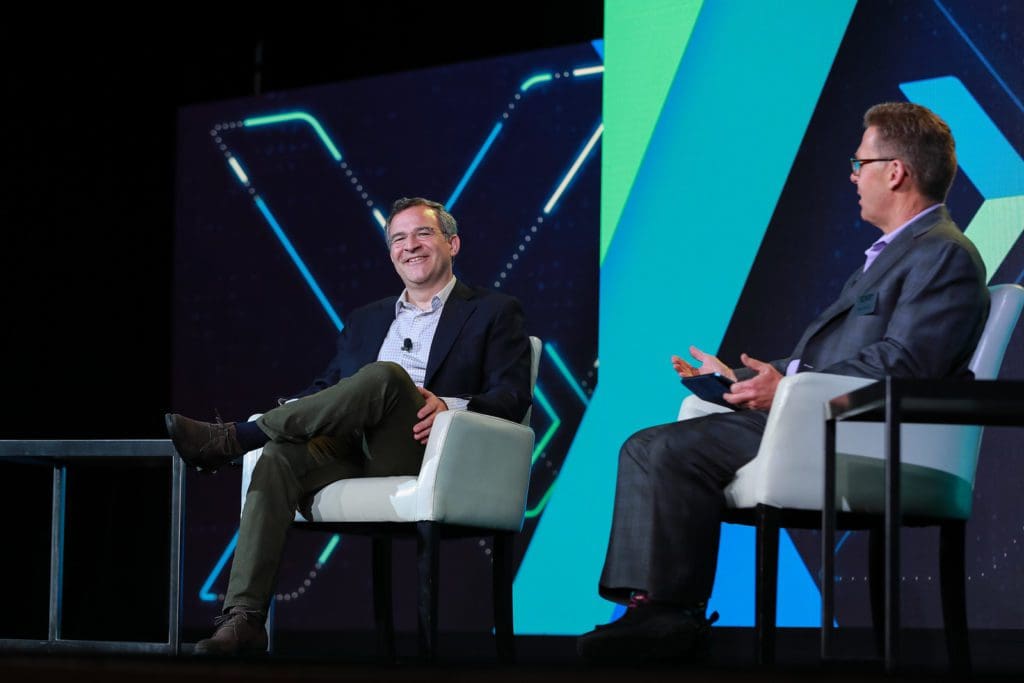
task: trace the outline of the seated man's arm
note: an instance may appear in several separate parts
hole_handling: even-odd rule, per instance
[[[530,343],[524,329],[524,314],[520,303],[512,297],[502,297],[502,303],[488,328],[484,344],[483,374],[480,393],[468,397],[467,410],[487,414],[517,422],[521,421],[531,403],[530,380],[530,364],[531,356]]]
[[[882,339],[867,345],[850,358],[815,369],[819,372],[880,379],[888,375],[898,377],[939,378],[953,375],[965,367],[975,349],[988,312],[988,291],[985,285],[984,267],[976,263],[969,251],[957,243],[948,241],[928,244],[928,253],[918,255],[921,261],[900,284],[898,297]]]

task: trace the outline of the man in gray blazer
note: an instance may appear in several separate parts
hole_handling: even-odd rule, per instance
[[[591,659],[664,659],[689,657],[706,644],[710,623],[704,612],[713,586],[724,497],[722,492],[740,468],[756,456],[778,381],[786,374],[811,371],[880,379],[886,376],[931,378],[971,376],[967,366],[987,317],[989,303],[984,266],[976,250],[951,219],[943,204],[956,171],[955,145],[948,126],[930,110],[910,103],[876,104],[865,113],[863,138],[851,162],[851,182],[857,187],[862,217],[884,233],[866,252],[867,262],[848,279],[837,300],[807,327],[789,358],[766,362],[742,354],[743,367],[733,370],[715,357],[691,346],[697,368],[674,355],[673,367],[681,377],[719,372],[734,382],[724,397],[736,410],[649,428],[632,435],[621,448],[611,536],[598,590],[603,597],[629,606],[624,616],[578,638],[579,654]]]

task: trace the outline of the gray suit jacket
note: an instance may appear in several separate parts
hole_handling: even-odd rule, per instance
[[[881,379],[886,376],[926,378],[971,377],[968,365],[988,315],[989,299],[984,265],[975,247],[954,224],[943,205],[907,227],[882,252],[866,272],[859,268],[848,280],[836,301],[825,309],[806,329],[789,358],[772,362],[782,374],[792,358],[800,359],[799,370]]]

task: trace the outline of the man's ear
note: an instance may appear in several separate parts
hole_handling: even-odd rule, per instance
[[[887,178],[889,187],[894,190],[901,187],[910,182],[912,177],[909,169],[901,159],[895,159],[888,164],[890,164]]]
[[[450,237],[449,243],[451,247],[451,255],[452,257],[456,256],[460,249],[461,241],[459,235],[454,235]]]

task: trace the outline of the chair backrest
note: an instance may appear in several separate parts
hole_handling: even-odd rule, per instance
[[[998,375],[1006,350],[1024,306],[1024,287],[1016,284],[1003,284],[990,286],[991,305],[988,319],[969,366],[977,379],[995,379]]]
[[[538,375],[540,359],[543,347],[542,340],[534,335],[529,337],[531,349],[531,363],[530,386],[531,398],[534,394],[536,381]],[[522,421],[522,425],[530,426],[532,411],[532,405],[527,411]]]

